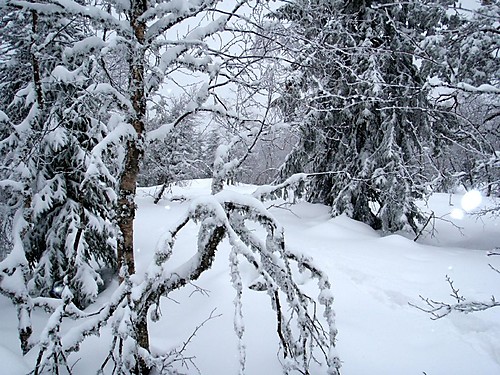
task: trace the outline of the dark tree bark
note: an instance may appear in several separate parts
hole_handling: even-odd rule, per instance
[[[37,56],[35,52],[35,36],[37,32],[38,26],[38,15],[36,11],[31,11],[32,17],[32,31],[30,51],[32,61],[33,79],[36,95],[36,97],[39,107],[42,108],[44,107],[43,93],[42,89],[41,80],[40,67],[39,62]]]

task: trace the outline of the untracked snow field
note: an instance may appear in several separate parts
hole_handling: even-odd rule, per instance
[[[500,274],[492,270],[489,264],[500,269],[500,256],[488,256],[489,252],[500,246],[500,217],[471,215],[477,208],[461,195],[435,194],[425,207],[439,218],[430,222],[417,243],[410,234],[383,235],[360,223],[343,216],[331,218],[328,207],[301,202],[295,205],[283,206],[275,202],[266,202],[272,213],[284,226],[287,246],[311,256],[329,276],[335,298],[336,323],[339,331],[337,345],[344,375],[477,375],[500,375],[500,307],[471,314],[454,313],[437,320],[413,306],[427,307],[420,296],[448,303],[454,303],[446,276],[453,280],[454,285],[467,300],[489,301],[493,295],[500,299]],[[150,325],[152,351],[165,352],[184,343],[199,326],[188,344],[185,355],[193,358],[182,367],[187,374],[222,375],[237,374],[239,367],[236,336],[233,330],[233,303],[235,292],[231,285],[228,261],[229,247],[225,240],[217,255],[214,266],[195,282],[163,299],[161,306],[162,319]],[[154,188],[140,189],[137,199],[139,209],[135,223],[138,272],[143,272],[150,262],[159,236],[176,223],[183,212],[189,208],[190,199],[209,193],[210,180],[197,180],[184,187],[176,187],[156,206],[153,201]],[[245,288],[243,295],[244,333],[247,357],[246,375],[281,374],[278,352],[275,317],[265,293]],[[0,374],[10,375],[25,374],[33,369],[37,354],[35,349],[22,358],[18,342],[16,312],[10,301],[0,296]],[[110,334],[105,330],[101,336],[88,339],[79,352],[70,357],[74,375],[95,374],[108,351]],[[173,267],[192,257],[196,242],[197,227],[191,224],[180,233],[174,248]],[[256,277],[250,266],[242,264],[241,269],[244,286],[249,286]],[[252,186],[243,185],[228,188],[248,195],[256,189]],[[315,283],[298,274],[298,281],[306,290]],[[35,312],[34,323],[40,328],[46,316],[41,312]],[[112,293],[110,289],[101,294],[94,309]],[[478,203],[480,208],[493,202],[483,199]]]

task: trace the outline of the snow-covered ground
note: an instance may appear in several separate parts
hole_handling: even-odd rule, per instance
[[[432,237],[427,231],[416,244],[409,235],[382,236],[367,226],[344,217],[330,218],[328,207],[301,202],[293,206],[271,208],[272,212],[285,227],[285,236],[288,246],[312,256],[327,273],[333,284],[338,334],[338,349],[343,365],[343,375],[381,374],[386,375],[416,374],[439,375],[495,375],[500,374],[500,307],[467,315],[454,313],[436,321],[410,304],[423,306],[420,295],[440,301],[453,303],[445,276],[450,277],[462,295],[472,300],[489,300],[493,294],[500,298],[500,275],[490,269],[488,263],[500,268],[500,257],[487,256],[488,251],[500,245],[500,217],[475,217],[467,213],[467,202],[461,207],[462,196],[437,194],[428,201],[428,207],[440,218],[428,224],[434,229]],[[151,323],[152,349],[163,352],[185,341],[197,327],[213,313],[216,317],[205,322],[190,342],[186,355],[195,357],[194,362],[202,375],[226,375],[238,373],[237,340],[233,331],[233,290],[228,269],[228,247],[226,243],[219,251],[213,268],[207,272],[193,285],[188,286],[164,300],[161,307],[162,319],[157,323]],[[185,196],[188,200],[163,200],[157,205],[153,204],[152,189],[142,189],[137,199],[139,209],[136,221],[138,271],[144,270],[150,260],[159,236],[174,223],[189,206],[189,199],[209,192],[209,180],[193,181],[188,187],[174,187],[173,196]],[[243,296],[248,375],[281,374],[277,353],[278,345],[274,317],[268,298],[261,292],[246,289]],[[29,353],[25,359],[21,357],[17,338],[15,309],[6,298],[0,297],[0,374],[25,374],[32,368],[37,353]],[[90,338],[74,358],[74,374],[92,374],[107,352],[109,343],[105,332],[101,337]],[[173,262],[180,263],[192,255],[198,229],[193,225],[183,230],[177,241]],[[243,283],[250,284],[254,277],[251,269],[243,267]],[[251,185],[231,188],[242,193],[250,193],[255,189]],[[189,363],[188,374],[198,374],[197,369]],[[43,321],[42,313],[37,313],[34,323]],[[111,291],[105,291],[99,299],[105,300]],[[308,280],[297,280],[307,288]]]

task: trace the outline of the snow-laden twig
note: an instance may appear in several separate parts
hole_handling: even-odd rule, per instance
[[[453,312],[470,313],[487,310],[491,308],[498,307],[500,306],[500,301],[497,301],[493,295],[489,301],[470,301],[460,294],[458,289],[454,286],[454,283],[449,276],[445,276],[451,290],[450,296],[456,300],[456,303],[448,303],[427,298],[420,295],[421,300],[424,302],[424,306],[421,306],[409,303],[409,305],[431,315],[431,320],[436,320],[445,317]]]

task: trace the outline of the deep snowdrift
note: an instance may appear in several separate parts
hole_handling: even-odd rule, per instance
[[[332,219],[326,206],[301,203],[292,206],[271,208],[273,213],[285,227],[285,236],[288,246],[312,256],[328,274],[333,284],[338,331],[338,349],[343,363],[342,374],[347,375],[380,374],[388,375],[425,374],[431,375],[466,374],[496,375],[500,373],[500,308],[466,315],[456,313],[434,321],[426,314],[408,304],[423,305],[419,295],[441,301],[453,303],[445,276],[450,276],[462,295],[472,300],[489,300],[493,294],[500,298],[500,275],[490,270],[489,263],[500,269],[500,257],[487,256],[489,250],[500,245],[500,217],[477,218],[462,210],[463,218],[458,219],[461,195],[450,196],[436,193],[427,205],[440,219],[435,221],[433,236],[426,232],[416,244],[409,235],[383,236],[364,225],[342,216]],[[196,357],[183,369],[190,374],[219,375],[238,373],[237,341],[233,329],[233,304],[234,294],[228,270],[228,251],[226,243],[219,251],[213,268],[202,276],[194,286],[189,285],[162,302],[162,320],[151,325],[151,339],[154,350],[164,352],[184,342],[212,312],[217,317],[204,323],[188,345],[186,355]],[[247,347],[247,374],[281,374],[277,354],[278,345],[274,318],[267,296],[247,288],[244,294],[245,340]],[[137,201],[139,209],[136,221],[138,271],[144,270],[150,260],[158,237],[172,225],[189,205],[189,201],[164,199],[154,206],[151,189],[141,189]],[[6,298],[0,297],[0,361],[2,374],[23,374],[33,367],[36,355],[33,350],[25,359],[21,357],[17,338],[15,309]],[[101,360],[106,356],[109,344],[106,331],[101,336],[87,340],[80,353],[73,358],[75,375],[96,373]],[[179,264],[192,255],[197,231],[194,225],[182,232],[177,241],[173,262]],[[190,199],[209,192],[209,181],[193,181],[188,187],[174,187],[172,194]],[[255,278],[251,268],[243,269],[243,281],[248,286]],[[253,192],[252,185],[232,188],[242,193]],[[43,322],[44,316],[40,312],[35,315],[34,324]],[[105,300],[110,291],[101,294],[100,301]],[[307,288],[308,280],[299,280]]]

